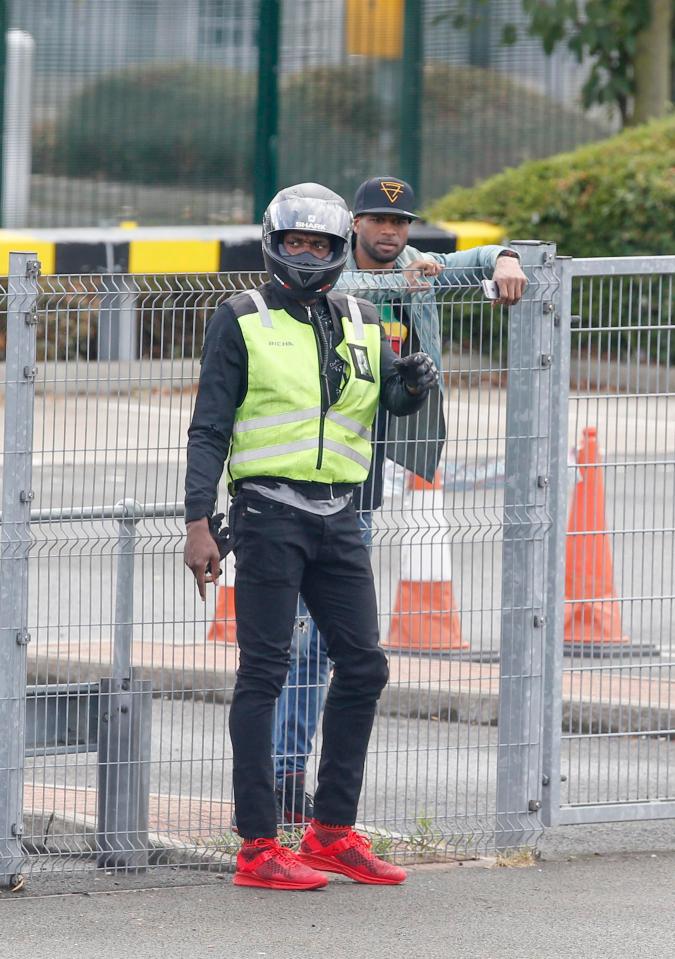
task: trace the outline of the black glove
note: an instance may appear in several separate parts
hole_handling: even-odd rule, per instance
[[[394,365],[406,386],[412,391],[418,393],[427,391],[439,382],[439,373],[432,359],[426,354],[421,351],[393,361]]]
[[[224,513],[220,513],[213,516],[209,519],[209,530],[219,549],[219,556],[221,560],[232,550],[233,546],[232,538],[228,527],[221,529]]]

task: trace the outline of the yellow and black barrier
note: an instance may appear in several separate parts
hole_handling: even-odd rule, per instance
[[[202,273],[238,271],[256,271],[264,269],[260,244],[261,231],[259,225],[237,225],[218,227],[151,227],[71,228],[43,230],[0,230],[0,274],[8,274],[9,252],[36,251],[45,274],[109,273],[154,274]],[[505,233],[502,229],[491,224],[462,222],[435,224],[418,221],[411,225],[409,242],[423,251],[446,253],[486,243],[499,243]]]
[[[9,252],[36,251],[41,262],[43,274],[114,273],[151,274],[206,273],[237,270],[242,271],[262,269],[260,246],[260,226],[233,226],[229,227],[177,228],[74,228],[47,230],[0,231],[0,272],[8,273]]]

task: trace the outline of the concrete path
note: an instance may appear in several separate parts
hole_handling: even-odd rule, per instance
[[[570,959],[671,959],[675,951],[675,911],[673,905],[675,853],[663,850],[655,853],[621,854],[570,861],[538,862],[528,868],[501,868],[416,866],[406,885],[394,888],[370,888],[338,878],[318,893],[285,893],[235,888],[228,877],[173,878],[168,884],[149,875],[144,885],[137,879],[90,878],[65,893],[51,880],[32,882],[26,893],[0,893],[3,953],[15,959],[48,959],[65,954],[71,959],[110,959],[129,955],[137,959],[200,959],[214,955],[237,959],[348,959]]]

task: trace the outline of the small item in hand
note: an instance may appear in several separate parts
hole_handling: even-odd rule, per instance
[[[221,528],[224,517],[224,513],[220,513],[213,516],[209,519],[209,530],[218,547],[220,560],[225,558],[232,549],[233,545],[229,527]]]
[[[495,300],[499,298],[499,289],[497,284],[494,280],[484,279],[480,282],[486,299],[491,300]]]

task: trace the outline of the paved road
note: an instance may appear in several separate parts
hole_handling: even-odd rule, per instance
[[[58,884],[34,882],[26,896],[0,894],[3,952],[15,959],[50,959],[61,954],[73,959],[102,959],[129,955],[139,959],[196,959],[221,955],[233,959],[316,959],[317,954],[327,959],[412,959],[539,959],[542,955],[550,959],[671,959],[675,951],[675,913],[673,909],[674,852],[661,851],[650,854],[615,855],[572,861],[542,862],[525,869],[458,867],[415,867],[404,887],[368,888],[337,878],[319,893],[293,894],[237,888],[226,879],[203,877],[196,882],[143,889],[136,879],[89,878],[74,895],[58,895]]]
[[[463,489],[465,473],[458,473],[457,489],[453,489],[453,474],[449,473],[446,494],[422,514],[413,512],[396,485],[377,517],[373,557],[383,634],[387,634],[400,575],[403,548],[414,540],[421,544],[412,553],[412,571],[431,561],[440,579],[452,580],[455,602],[461,613],[462,637],[475,649],[498,649],[500,630],[502,489],[493,483]],[[622,606],[623,628],[635,644],[653,645],[667,653],[672,643],[672,584],[675,574],[675,499],[672,495],[675,466],[643,465],[633,456],[628,466],[607,471],[608,527],[617,530],[612,536],[616,595],[627,597]],[[63,635],[69,627],[91,625],[93,638],[109,636],[114,603],[112,554],[119,527],[113,521],[37,527],[31,593],[30,626]],[[145,520],[138,528],[138,570],[135,586],[135,637],[148,639],[161,625],[166,643],[192,642],[197,635],[194,622],[204,615],[200,604],[196,604],[192,577],[182,566],[183,521]],[[107,466],[59,466],[35,470],[34,487],[42,491],[40,507],[61,503],[114,503],[129,496],[141,502],[179,502],[183,496],[182,474],[176,464],[151,469],[111,463]],[[205,607],[208,621],[212,618],[215,602],[212,592]],[[46,593],[59,603],[43,604]]]
[[[373,561],[378,588],[383,634],[387,634],[401,568],[402,548],[416,536],[425,546],[412,556],[413,573],[423,556],[443,580],[451,579],[465,640],[475,649],[499,649],[503,478],[506,390],[461,384],[450,391],[444,497],[414,513],[403,497],[401,474],[386,486],[390,495],[378,517]],[[181,389],[181,377],[153,393],[148,388],[153,368],[147,363],[135,388],[122,380],[117,393],[75,395],[77,382],[100,375],[96,365],[78,364],[71,372],[70,392],[39,394],[36,400],[34,487],[36,508],[111,503],[130,497],[144,503],[182,501],[185,439],[192,397]],[[584,424],[596,425],[608,467],[605,473],[608,527],[611,531],[616,594],[626,599],[622,606],[624,630],[635,644],[654,645],[666,652],[671,647],[675,564],[674,446],[671,425],[675,420],[675,396],[619,396],[572,398],[568,441],[575,446]],[[89,627],[92,636],[109,634],[114,602],[111,554],[117,531],[116,524],[100,522],[36,528],[30,618],[35,638]],[[181,521],[147,520],[138,528],[139,565],[135,592],[136,636],[162,631],[164,643],[192,642],[201,611],[195,606],[193,582],[180,563],[183,527]],[[211,596],[205,613],[212,615],[214,600]]]

